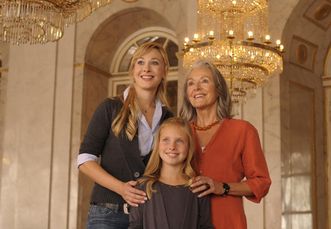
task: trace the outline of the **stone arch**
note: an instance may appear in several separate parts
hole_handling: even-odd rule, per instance
[[[151,27],[155,26],[167,28],[173,30],[170,24],[163,16],[156,12],[152,10],[144,8],[137,7],[133,8],[126,9],[115,14],[102,23],[100,25],[94,33],[88,44],[86,51],[85,59],[85,63],[86,63],[104,71],[109,71],[111,62],[108,60],[112,60],[114,54],[117,47],[121,45],[122,41],[128,37],[131,34],[146,27]]]
[[[303,212],[305,207],[299,206],[295,201],[307,202],[311,202],[312,219],[311,228],[326,228],[328,216],[327,213],[328,206],[327,192],[330,193],[330,190],[326,191],[328,186],[327,179],[326,162],[330,155],[330,150],[325,155],[323,146],[326,140],[324,134],[326,128],[324,124],[324,101],[322,78],[324,73],[325,65],[331,40],[331,15],[330,11],[331,3],[327,1],[321,0],[314,1],[310,0],[300,0],[292,12],[284,28],[282,41],[284,41],[286,52],[284,58],[284,70],[280,78],[281,123],[282,179],[282,199],[286,212]],[[302,189],[305,184],[309,191],[307,195],[295,195],[298,189]],[[286,220],[284,216],[282,224],[295,223],[290,220]],[[295,186],[295,182],[299,181],[299,178],[303,180],[300,184]],[[307,223],[302,217],[303,213],[298,221]],[[289,201],[287,204],[285,200]]]

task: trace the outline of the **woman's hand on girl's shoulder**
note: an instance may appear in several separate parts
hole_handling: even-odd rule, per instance
[[[221,184],[208,177],[204,176],[198,176],[194,178],[192,184],[190,185],[190,189],[191,189],[193,193],[199,193],[198,197],[202,197],[210,194],[214,194],[219,195],[222,193]]]
[[[146,193],[143,191],[134,187],[137,185],[137,181],[129,181],[125,183],[124,182],[119,195],[123,196],[122,197],[129,205],[137,207],[139,204],[143,204],[147,200]]]

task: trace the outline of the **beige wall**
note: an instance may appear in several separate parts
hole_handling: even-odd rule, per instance
[[[94,89],[88,84],[84,84],[84,78],[88,72],[85,68],[86,63],[103,72],[109,72],[111,62],[116,49],[126,37],[135,28],[146,26],[145,22],[137,20],[137,25],[126,24],[117,28],[116,18],[139,9],[144,8],[153,23],[174,30],[180,45],[184,37],[194,32],[195,22],[195,15],[191,13],[196,9],[195,1],[180,0],[176,1],[160,0],[140,0],[132,4],[116,1],[109,5],[100,9],[80,23],[65,30],[65,35],[59,42],[32,46],[27,45],[10,47],[7,67],[9,71],[6,80],[5,100],[0,106],[0,142],[1,175],[0,194],[0,227],[13,229],[24,228],[42,229],[49,228],[77,228],[77,217],[81,220],[78,209],[82,196],[79,189],[78,174],[75,164],[75,160],[81,139],[86,101],[95,101],[87,92]],[[238,117],[246,119],[256,126],[260,134],[273,183],[267,197],[259,205],[245,202],[249,228],[281,229],[281,150],[282,152],[280,78],[276,75],[263,90],[258,90],[256,97],[248,101],[240,110]],[[299,0],[270,0],[270,30],[272,37],[285,39],[288,48],[292,36],[285,36],[284,31],[293,10]],[[296,11],[299,17],[306,10],[303,8]],[[295,28],[295,24],[287,28],[286,33]],[[312,1],[301,0],[304,4],[309,5]],[[179,87],[183,86],[183,80],[179,80]],[[109,36],[115,40],[110,43]],[[181,98],[181,91],[178,97]]]

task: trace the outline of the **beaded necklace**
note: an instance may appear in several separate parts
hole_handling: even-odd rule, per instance
[[[200,131],[205,131],[210,129],[214,126],[220,122],[220,120],[216,120],[216,121],[208,125],[203,127],[199,126],[194,122],[192,124],[194,129]]]

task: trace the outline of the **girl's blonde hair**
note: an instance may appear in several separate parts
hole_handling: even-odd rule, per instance
[[[186,185],[190,185],[193,177],[195,177],[197,173],[195,169],[196,168],[195,163],[195,156],[194,158],[195,147],[191,129],[189,124],[184,119],[176,117],[168,119],[162,123],[156,135],[154,146],[152,153],[144,173],[144,175],[140,180],[139,178],[139,183],[146,183],[146,191],[148,198],[151,198],[153,192],[157,191],[153,189],[153,184],[159,180],[162,166],[162,160],[159,154],[159,147],[160,137],[163,129],[169,126],[174,126],[179,129],[183,131],[187,137],[188,141],[188,150],[187,157],[183,163],[182,172],[184,176],[187,181]]]
[[[138,105],[135,88],[131,82],[128,95],[120,111],[113,121],[112,126],[112,130],[114,134],[118,137],[122,129],[125,129],[125,134],[131,142],[137,131],[137,127],[138,115],[140,110]],[[132,58],[129,69],[129,75],[133,77],[133,72],[137,59],[154,49],[158,50],[162,57],[164,65],[164,76],[162,79],[160,84],[157,89],[156,96],[164,105],[168,106],[166,95],[166,76],[168,71],[169,65],[168,58],[166,52],[163,47],[159,44],[154,42],[148,42],[140,46],[135,52]]]

